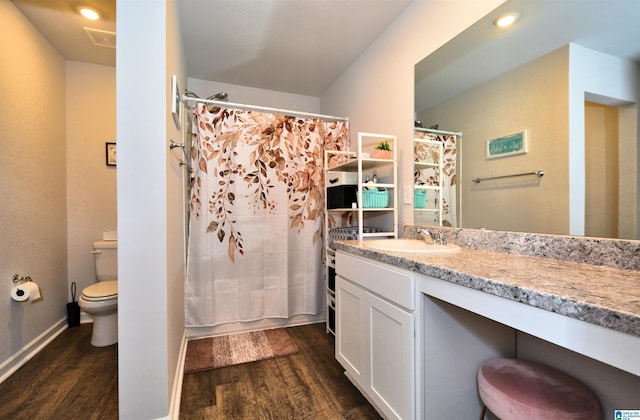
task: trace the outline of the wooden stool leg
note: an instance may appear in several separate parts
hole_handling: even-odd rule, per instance
[[[486,412],[487,408],[486,405],[483,404],[483,408],[480,416],[480,420],[484,420],[484,419]]]

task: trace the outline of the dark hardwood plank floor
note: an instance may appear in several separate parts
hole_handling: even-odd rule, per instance
[[[180,419],[315,419],[380,419],[379,415],[368,402],[344,375],[344,371],[334,358],[334,338],[325,332],[325,323],[287,328],[300,352],[294,355],[184,375],[181,403]]]
[[[288,328],[289,333],[300,351],[295,355],[184,375],[180,419],[186,419],[380,419],[379,415],[343,374],[343,370],[334,357],[334,338],[326,333],[324,323]],[[90,345],[92,324],[85,324],[75,328],[67,329],[38,354],[0,385],[0,419],[118,419],[117,360],[117,345],[99,348]]]
[[[117,371],[117,345],[100,348],[93,347],[90,343],[92,324],[84,324],[75,328],[67,329],[47,346],[0,385],[0,419],[118,419]]]

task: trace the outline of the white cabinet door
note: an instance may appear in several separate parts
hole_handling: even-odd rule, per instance
[[[366,353],[364,347],[366,342],[363,327],[365,320],[365,291],[353,284],[345,280],[338,275],[336,279],[336,338],[335,357],[344,368],[353,381],[362,387],[366,386],[364,371],[367,365],[364,359]]]
[[[368,397],[387,419],[414,419],[415,383],[414,340],[414,317],[412,313],[386,301],[338,275],[336,279],[336,316],[337,328],[335,356],[349,376]]]
[[[367,387],[370,397],[387,418],[402,419],[413,419],[414,400],[415,396],[414,387],[414,318],[412,314],[370,293],[366,293],[367,319],[366,337],[367,341],[369,382]]]

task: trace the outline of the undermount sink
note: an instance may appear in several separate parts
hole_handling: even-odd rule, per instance
[[[378,250],[392,252],[400,252],[426,254],[443,254],[456,253],[461,251],[461,249],[458,245],[454,244],[441,245],[429,244],[421,240],[407,239],[383,239],[379,240],[368,240],[363,242],[366,247]]]

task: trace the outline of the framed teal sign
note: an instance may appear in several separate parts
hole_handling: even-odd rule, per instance
[[[527,153],[528,151],[527,134],[527,130],[522,130],[524,131],[496,138],[487,141],[486,155],[487,159],[492,159]]]

